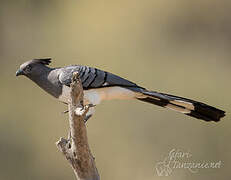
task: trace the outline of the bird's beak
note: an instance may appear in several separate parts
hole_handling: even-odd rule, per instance
[[[19,76],[24,74],[22,70],[20,68],[18,71],[17,69],[16,76]]]

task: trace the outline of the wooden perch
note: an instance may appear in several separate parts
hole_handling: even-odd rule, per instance
[[[89,109],[90,105],[83,105],[83,90],[81,82],[78,76],[78,73],[74,73],[72,79],[70,97],[70,101],[68,105],[69,114],[70,136],[68,140],[61,138],[56,144],[58,148],[64,155],[71,165],[73,169],[76,176],[77,180],[98,180],[100,179],[95,163],[94,158],[90,152],[90,148],[88,143],[86,125],[85,127],[84,118]]]

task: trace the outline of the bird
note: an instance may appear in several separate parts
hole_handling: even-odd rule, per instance
[[[16,77],[22,75],[27,77],[48,93],[63,103],[68,104],[70,96],[70,86],[73,74],[73,73],[77,72],[82,84],[84,96],[84,104],[89,104],[93,105],[86,115],[85,120],[86,121],[92,116],[95,111],[95,106],[105,100],[122,99],[134,99],[152,104],[176,111],[191,117],[209,122],[218,122],[221,118],[225,116],[225,111],[219,109],[201,102],[178,96],[148,90],[144,87],[140,86],[133,82],[112,73],[88,66],[80,65],[71,65],[63,67],[54,68],[50,67],[51,58],[44,58],[40,59],[33,59],[21,64],[16,73]]]

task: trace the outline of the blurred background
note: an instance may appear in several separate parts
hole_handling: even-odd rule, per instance
[[[231,1],[221,0],[196,0],[192,1],[182,0],[117,0],[112,1],[100,0],[96,1],[90,0],[0,0],[0,97],[1,101],[0,116],[0,180],[50,180],[75,179],[74,175],[65,158],[56,148],[55,143],[61,136],[66,137],[68,129],[68,116],[60,113],[68,108],[49,95],[29,80],[24,77],[15,78],[15,73],[20,64],[34,58],[53,57],[52,67],[63,66],[73,64],[79,64],[93,66],[120,75],[145,87],[150,89],[182,96],[201,101],[225,110],[227,115],[218,123],[208,123],[168,110],[137,101],[117,101],[105,102],[97,106],[95,115],[87,123],[88,135],[92,152],[96,158],[97,167],[103,180],[129,179],[138,180],[145,179],[149,180],[164,179],[156,174],[155,165],[164,159],[173,148],[192,153],[191,162],[212,162],[223,161],[220,169],[200,169],[195,175],[186,169],[175,169],[166,179],[188,180],[197,179],[229,179],[231,160],[230,151],[231,146],[229,141],[231,121],[230,116],[231,104],[230,85],[231,71],[231,25],[230,21]]]

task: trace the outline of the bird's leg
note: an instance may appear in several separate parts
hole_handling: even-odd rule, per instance
[[[89,108],[94,107],[97,105],[91,104],[87,104],[87,105]]]

